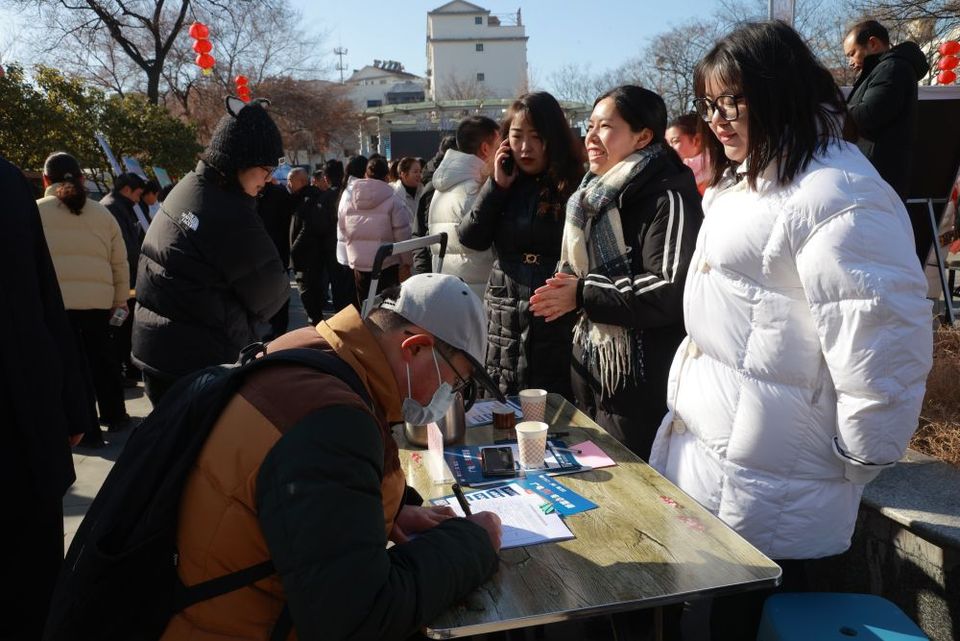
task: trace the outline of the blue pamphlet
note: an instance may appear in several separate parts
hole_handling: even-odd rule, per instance
[[[597,508],[597,504],[571,490],[546,474],[538,474],[536,475],[529,475],[522,479],[515,480],[514,483],[537,494],[551,503],[554,510],[562,516],[568,516],[589,510]]]

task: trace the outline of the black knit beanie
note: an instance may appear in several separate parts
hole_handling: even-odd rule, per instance
[[[235,97],[228,97],[226,101],[228,113],[219,121],[214,131],[209,145],[203,155],[205,161],[225,173],[256,166],[277,167],[284,153],[280,131],[265,109],[269,102],[265,100],[255,100],[245,104]]]

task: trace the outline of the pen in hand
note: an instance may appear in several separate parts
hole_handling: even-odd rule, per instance
[[[471,516],[472,512],[469,504],[464,494],[462,489],[458,483],[454,483],[452,486],[452,490],[461,508],[466,516]]]

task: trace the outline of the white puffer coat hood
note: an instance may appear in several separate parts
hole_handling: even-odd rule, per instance
[[[932,351],[931,308],[906,212],[898,196],[854,146],[842,142],[814,161],[787,187],[771,183],[772,169],[759,179],[756,191],[731,178],[706,192],[705,217],[686,282],[683,311],[688,335],[670,367],[668,413],[654,443],[651,464],[773,559],[806,559],[838,554],[849,547],[863,485],[900,458],[917,423]]]
[[[448,244],[443,264],[443,273],[456,275],[465,281],[477,295],[483,299],[488,279],[494,260],[493,250],[475,251],[465,247],[459,242],[457,227],[464,215],[469,212],[480,189],[486,179],[485,170],[486,164],[480,157],[455,150],[448,150],[432,179],[435,190],[431,203],[428,218],[429,234],[448,233]],[[434,254],[438,254],[438,247],[433,247]]]

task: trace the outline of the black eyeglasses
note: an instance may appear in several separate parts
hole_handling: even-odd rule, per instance
[[[712,100],[708,98],[697,98],[693,100],[694,107],[699,116],[706,122],[710,122],[715,112],[719,112],[721,118],[728,122],[732,122],[738,119],[739,115],[739,102],[743,100],[743,95],[722,94]]]
[[[462,392],[470,383],[470,378],[464,378],[450,360],[441,349],[436,349],[436,351],[447,364],[455,374],[457,380],[456,384],[453,388],[453,393]]]

